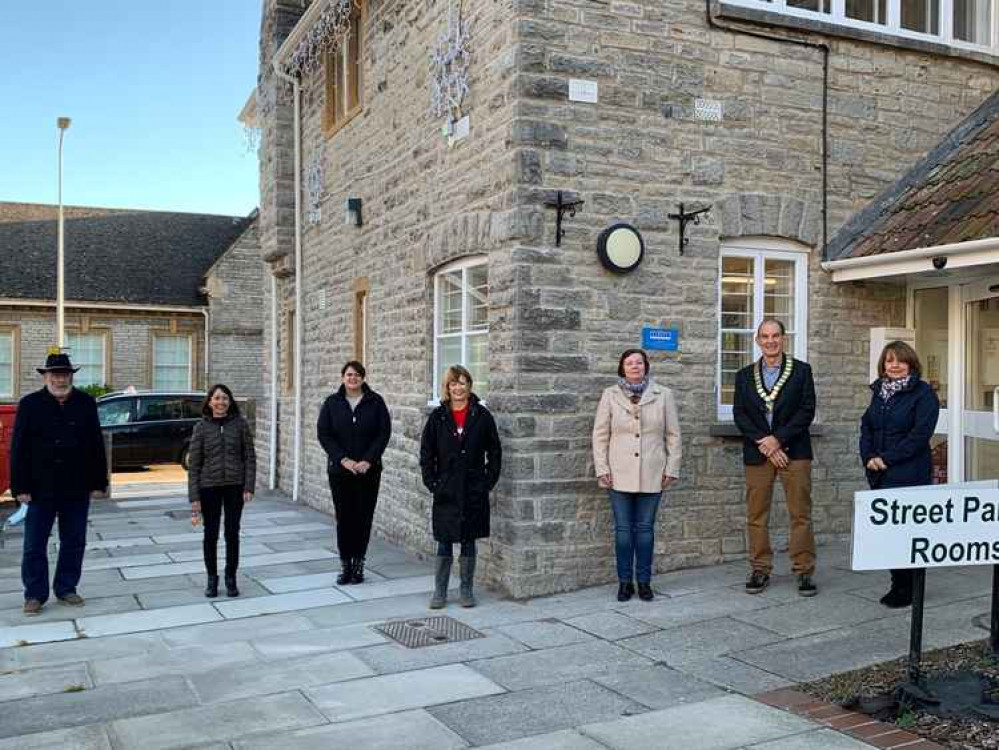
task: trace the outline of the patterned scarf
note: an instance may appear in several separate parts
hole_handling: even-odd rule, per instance
[[[618,377],[618,384],[631,399],[632,401],[637,403],[641,398],[649,383],[648,375],[638,383],[631,383],[626,378]]]
[[[879,394],[881,399],[886,403],[896,394],[906,389],[911,381],[911,374],[904,377],[896,379],[892,379],[885,377],[880,380],[880,387]]]

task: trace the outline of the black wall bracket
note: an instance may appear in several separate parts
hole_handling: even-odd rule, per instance
[[[563,217],[567,212],[569,217],[575,217],[577,209],[583,205],[585,201],[579,200],[568,202],[563,202],[563,191],[557,191],[556,196],[556,201],[552,202],[546,202],[545,205],[556,209],[556,247],[560,246],[562,237],[566,234],[562,226]]]
[[[689,239],[686,235],[686,228],[689,222],[699,226],[701,215],[710,211],[712,206],[710,205],[688,212],[684,211],[684,203],[679,203],[679,213],[673,213],[667,214],[668,218],[679,221],[679,254],[683,256],[684,248],[688,243]]]

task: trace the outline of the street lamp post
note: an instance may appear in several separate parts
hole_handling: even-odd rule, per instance
[[[63,181],[62,177],[63,171],[63,138],[66,130],[70,127],[71,119],[67,117],[59,117],[56,124],[59,129],[59,157],[58,180],[58,240],[57,263],[57,343],[61,352],[65,347],[64,280],[64,224],[62,190]]]

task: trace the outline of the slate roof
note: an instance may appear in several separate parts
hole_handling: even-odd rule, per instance
[[[248,217],[71,207],[65,210],[65,295],[67,300],[158,305],[202,306],[206,303],[199,291],[205,273],[248,226]],[[32,204],[0,203],[0,298],[56,299],[57,207]]]
[[[837,260],[931,247],[999,236],[999,89],[957,126],[931,151],[906,174],[847,222],[826,247],[825,260]]]

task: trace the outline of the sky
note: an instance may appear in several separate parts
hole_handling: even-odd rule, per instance
[[[0,201],[54,203],[58,202],[58,116],[73,118],[64,140],[63,203],[74,205],[245,215],[259,205],[257,155],[247,148],[243,127],[236,118],[256,85],[261,0],[0,0]]]

